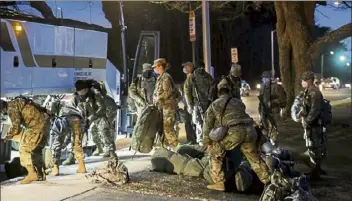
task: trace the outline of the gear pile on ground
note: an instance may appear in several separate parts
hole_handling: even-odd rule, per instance
[[[296,177],[294,178],[290,178],[285,175],[280,170],[276,170],[271,176],[271,183],[265,188],[259,201],[276,201],[280,200],[289,201],[318,201],[311,193],[305,176]]]
[[[122,163],[117,160],[111,160],[109,161],[104,163],[103,167],[94,169],[91,174],[86,175],[87,179],[91,179],[93,182],[106,184],[113,185],[119,185],[126,184],[129,180],[129,176],[127,167]]]

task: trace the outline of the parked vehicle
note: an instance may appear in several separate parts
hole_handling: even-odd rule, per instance
[[[241,92],[240,90],[241,97],[248,96],[250,95],[250,91],[251,89],[249,84],[244,80],[242,80],[241,87]]]
[[[341,87],[340,80],[336,77],[330,77],[332,78],[323,79],[322,83],[321,81],[321,86],[320,88],[324,90],[325,89],[327,88],[338,89]]]

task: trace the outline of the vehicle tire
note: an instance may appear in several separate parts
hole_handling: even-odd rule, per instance
[[[12,150],[17,151],[19,151],[19,142],[12,141],[11,144]]]

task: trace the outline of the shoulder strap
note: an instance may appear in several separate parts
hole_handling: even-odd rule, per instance
[[[232,98],[231,95],[227,100],[223,109],[221,113],[221,117],[220,115],[221,118],[220,123],[222,127],[222,121],[225,110],[228,104]]]

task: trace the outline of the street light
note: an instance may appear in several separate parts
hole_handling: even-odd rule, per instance
[[[346,63],[347,66],[350,66],[350,63]]]
[[[346,57],[344,56],[340,56],[340,61],[345,61]]]
[[[329,54],[334,55],[334,52],[332,51],[329,52],[331,53]]]

